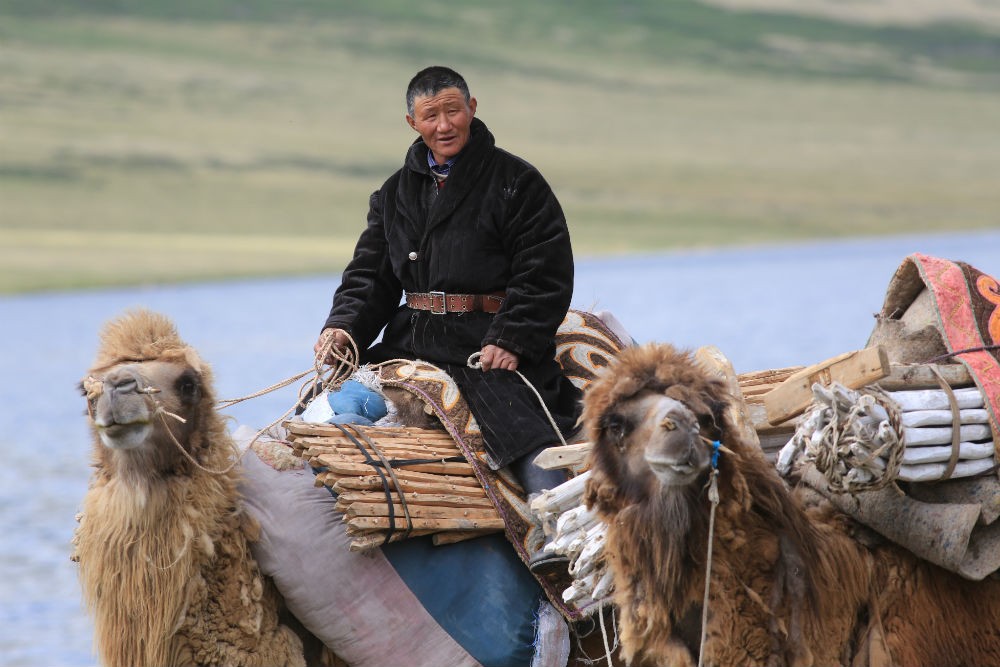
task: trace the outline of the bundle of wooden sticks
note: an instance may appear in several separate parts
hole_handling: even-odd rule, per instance
[[[295,452],[317,470],[316,485],[329,487],[337,496],[337,508],[343,515],[349,535],[353,536],[351,550],[362,551],[410,537],[433,534],[434,544],[446,544],[504,529],[503,521],[483,489],[472,468],[447,432],[420,428],[324,424],[309,424],[299,421],[289,421],[284,424]]]

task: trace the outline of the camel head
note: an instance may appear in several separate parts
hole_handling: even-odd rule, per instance
[[[601,372],[584,397],[583,421],[593,443],[591,496],[602,509],[615,511],[648,498],[684,488],[703,478],[711,463],[712,441],[719,439],[724,428],[723,411],[728,401],[724,383],[710,377],[696,365],[691,356],[668,345],[659,344],[628,348]]]
[[[207,423],[216,420],[210,370],[193,349],[180,339],[173,324],[164,316],[144,310],[130,312],[106,325],[101,335],[101,343],[95,363],[81,384],[95,437],[95,453],[98,469],[110,475],[141,478],[182,473],[187,470],[191,459],[198,460]]]

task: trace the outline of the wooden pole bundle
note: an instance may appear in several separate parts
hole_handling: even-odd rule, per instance
[[[337,497],[336,509],[342,513],[348,532],[352,537],[351,550],[362,551],[411,537],[432,535],[436,544],[446,544],[504,529],[504,523],[482,487],[472,468],[447,432],[406,427],[344,426],[346,433],[336,425],[291,421],[284,423],[295,452],[316,470],[316,486],[327,486]]]
[[[802,370],[802,366],[791,367],[750,372],[737,375],[739,386],[744,397],[749,401],[751,397],[762,396],[769,392],[794,374]]]

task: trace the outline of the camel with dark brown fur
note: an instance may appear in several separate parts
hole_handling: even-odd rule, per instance
[[[796,492],[790,492],[758,447],[745,443],[725,410],[730,398],[724,385],[697,366],[690,355],[664,344],[626,349],[589,389],[584,400],[584,422],[593,443],[587,501],[608,525],[606,554],[615,579],[615,601],[621,617],[621,639],[625,657],[631,664],[694,665],[698,655],[711,506],[707,487],[712,468],[712,441],[721,441],[717,480],[719,501],[715,515],[704,663],[721,667],[862,665],[945,666],[1000,664],[1000,581],[969,582],[888,543],[869,547],[854,539],[854,522],[825,503],[807,507]]]

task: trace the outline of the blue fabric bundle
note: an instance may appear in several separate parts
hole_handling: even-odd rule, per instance
[[[370,425],[382,418],[389,412],[383,395],[354,380],[347,380],[337,391],[329,393],[328,398],[329,403],[335,414],[328,423],[355,424]]]

